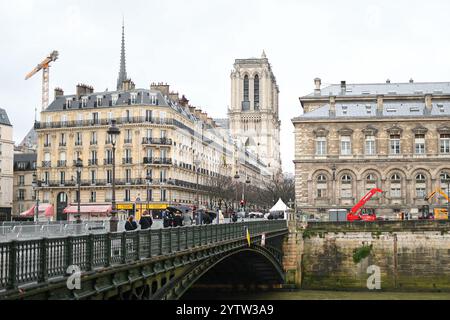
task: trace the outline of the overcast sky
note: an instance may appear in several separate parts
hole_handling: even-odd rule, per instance
[[[388,77],[393,82],[407,82],[411,77],[416,81],[450,81],[449,1],[325,1],[263,0],[105,1],[0,0],[0,34],[1,38],[0,63],[0,107],[5,108],[14,127],[14,138],[18,144],[32,126],[34,119],[34,108],[41,105],[41,73],[25,82],[24,76],[52,50],[59,50],[60,57],[50,70],[50,100],[53,101],[53,88],[60,85],[68,95],[74,93],[77,82],[89,84],[97,90],[115,89],[119,66],[122,14],[125,15],[127,68],[128,74],[139,88],[148,88],[151,82],[168,82],[173,90],[185,95],[194,106],[200,107],[214,117],[225,117],[230,100],[230,72],[236,58],[259,57],[264,48],[280,88],[281,144],[284,171],[293,172],[294,143],[292,118],[302,113],[298,97],[312,92],[314,88],[313,79],[320,76],[323,84],[338,83],[345,79],[348,83],[363,82],[384,82]]]

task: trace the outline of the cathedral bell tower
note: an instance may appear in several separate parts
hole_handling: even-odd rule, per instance
[[[274,175],[281,173],[280,144],[280,128],[278,98],[279,90],[276,80],[268,60],[264,51],[262,52],[261,58],[235,59],[234,69],[231,73],[231,105],[228,113],[230,124],[230,128],[232,136],[237,139],[244,145],[258,155],[259,159],[267,165],[269,171]]]

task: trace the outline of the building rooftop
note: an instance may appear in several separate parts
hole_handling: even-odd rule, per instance
[[[426,94],[441,95],[450,94],[450,82],[411,82],[407,83],[384,83],[362,84],[345,84],[345,91],[342,89],[341,84],[332,84],[321,89],[320,92],[315,92],[301,98],[327,97],[330,96],[359,96],[382,95],[420,95],[422,96]]]
[[[311,111],[293,119],[295,120],[301,120],[327,118],[364,118],[409,117],[437,117],[441,116],[446,117],[450,117],[450,101],[445,101],[433,102],[432,105],[431,110],[427,110],[424,102],[404,102],[400,101],[390,102],[384,102],[382,112],[377,112],[377,103],[336,103],[335,108],[336,112],[334,117],[330,117],[330,103]]]
[[[0,123],[1,125],[5,125],[12,126],[10,122],[7,114],[5,109],[0,108]]]

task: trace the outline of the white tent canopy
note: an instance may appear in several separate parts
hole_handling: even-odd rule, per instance
[[[283,202],[281,198],[280,198],[276,204],[268,211],[273,212],[284,212],[290,208]]]

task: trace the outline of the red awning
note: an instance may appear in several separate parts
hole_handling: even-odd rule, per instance
[[[80,205],[80,213],[83,214],[92,214],[90,213],[99,214],[108,214],[112,211],[112,206],[110,205]],[[77,214],[78,212],[78,206],[76,205],[73,205],[66,207],[63,212],[66,214]]]
[[[52,205],[48,203],[41,203],[43,204],[39,204],[39,215],[45,215],[45,217],[53,217],[53,205]],[[35,213],[35,209],[36,205],[34,205],[34,206],[27,210],[21,213],[20,212],[20,216],[27,217],[33,217]]]

